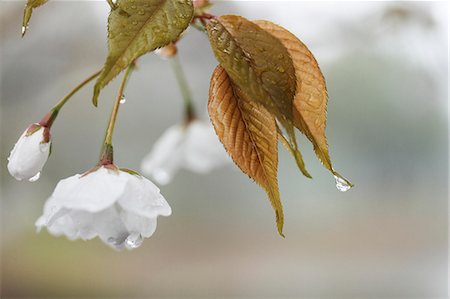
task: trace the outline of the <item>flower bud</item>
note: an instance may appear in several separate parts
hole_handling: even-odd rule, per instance
[[[175,44],[171,43],[169,44],[156,50],[155,53],[162,58],[166,59],[174,57],[177,53],[178,52],[177,47]]]
[[[19,181],[25,179],[32,181],[36,181],[39,177],[41,171],[47,160],[50,153],[50,149],[51,145],[49,129],[38,124],[33,124],[24,132],[12,150],[8,159],[8,169],[11,175]]]
[[[214,129],[210,123],[199,120],[193,120],[186,125],[176,125],[168,128],[156,143],[149,154],[145,157],[141,163],[141,170],[146,174],[150,176],[158,183],[164,185],[169,183],[180,168],[186,169],[196,173],[204,174],[231,162],[231,160],[216,135]]]

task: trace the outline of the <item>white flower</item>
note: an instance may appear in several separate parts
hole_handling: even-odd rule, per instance
[[[170,182],[175,174],[181,167],[191,171],[204,174],[219,166],[229,163],[230,159],[218,139],[211,124],[198,120],[193,120],[187,125],[180,124],[173,126],[166,130],[156,143],[151,151],[143,160],[141,164],[141,169],[145,174],[149,175],[160,184],[166,184]]]
[[[41,171],[47,160],[50,152],[51,143],[49,129],[46,127],[36,124],[29,127],[22,135],[12,150],[8,159],[8,169],[11,175],[18,180],[29,179],[27,180],[34,181],[38,179]]]
[[[63,235],[72,240],[78,239],[89,240],[98,236],[103,242],[118,250],[138,248],[144,239],[150,237],[156,229],[158,215],[167,216],[171,215],[171,209],[157,187],[148,179],[128,171],[118,169],[113,165],[106,165],[82,175],[78,174],[60,181],[50,198],[46,202],[43,215],[37,220],[36,224],[38,231],[45,226],[50,233],[56,235]]]

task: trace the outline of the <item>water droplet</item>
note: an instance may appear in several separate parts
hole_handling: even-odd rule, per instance
[[[279,66],[278,68],[277,66],[277,71],[281,73],[284,73],[285,71],[285,69],[283,67]]]
[[[137,25],[139,23],[136,21],[132,21],[133,26],[134,25]]]
[[[145,13],[146,12],[142,9],[138,11],[139,16],[140,15],[144,15]]]
[[[24,35],[28,28],[28,26],[22,26],[22,31],[21,29],[22,35]]]
[[[352,186],[347,183],[343,178],[336,176],[334,176],[336,183],[336,187],[339,191],[344,192],[348,191]]]
[[[122,95],[120,100],[120,104],[125,104],[126,102],[126,100],[125,95]]]
[[[216,25],[213,25],[212,29],[211,27],[212,31],[218,32],[216,31],[219,31],[220,27],[218,24],[214,24]]]
[[[114,245],[118,245],[118,243],[117,239],[113,237],[109,237],[107,240],[109,244],[110,243]]]
[[[131,232],[127,238],[126,237],[125,244],[126,248],[131,250],[137,248],[141,246],[143,242],[143,239],[140,233],[135,232]]]
[[[41,173],[39,171],[37,174],[29,179],[29,182],[37,182],[35,181],[39,180],[40,176]]]

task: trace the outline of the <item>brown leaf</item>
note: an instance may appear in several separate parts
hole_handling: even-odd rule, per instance
[[[253,101],[246,100],[245,96],[239,88],[233,84],[224,68],[219,65],[212,74],[209,96],[208,109],[210,117],[216,132],[227,151],[239,168],[263,188],[264,188],[276,213],[276,220],[279,234],[282,235],[284,217],[278,188],[277,175],[278,159],[276,119],[261,105]]]
[[[240,16],[226,15],[210,21],[207,28],[211,45],[216,56],[220,63],[225,69],[236,86],[246,93],[251,99],[260,103],[284,125],[288,122],[293,120],[292,111],[292,104],[296,87],[294,66],[288,52],[279,40],[252,22]]]
[[[292,146],[289,141],[283,134],[283,133],[279,127],[277,125],[278,137],[279,139],[283,145],[293,157],[295,160],[297,164],[303,175],[309,178],[313,178],[312,177],[307,170],[301,153],[299,149],[295,150]]]
[[[269,21],[259,20],[255,23],[281,41],[289,53],[293,61],[297,83],[296,93],[293,102],[294,125],[313,143],[315,153],[324,166],[332,172],[336,176],[346,181],[351,186],[353,185],[340,175],[333,169],[329,153],[326,135],[326,125],[327,103],[328,97],[325,80],[317,62],[310,50],[294,35],[284,28]]]
[[[302,172],[308,177],[310,177],[306,170],[298,148],[294,128],[293,101],[297,86],[294,66],[288,51],[278,39],[252,22],[240,16],[226,15],[210,21],[207,27],[209,37],[212,48],[221,65],[227,72],[233,82],[243,93],[247,100],[262,104],[280,123],[285,129],[289,139],[288,146]]]

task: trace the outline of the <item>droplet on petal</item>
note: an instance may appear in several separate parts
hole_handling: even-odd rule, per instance
[[[132,250],[130,249],[135,249],[141,246],[143,242],[143,239],[140,233],[134,232],[133,232],[126,238],[125,243],[125,245],[127,249]]]
[[[123,245],[126,239],[127,235],[125,234],[121,234],[120,236],[116,237],[109,237],[106,241],[115,247],[120,250],[123,249]]]
[[[113,237],[109,237],[107,240],[109,244],[110,243],[114,245],[118,245],[118,241],[117,239]]]
[[[37,174],[29,179],[29,182],[37,182],[35,181],[39,180],[41,174],[39,171]]]
[[[339,191],[344,192],[348,191],[352,186],[347,183],[344,179],[337,176],[334,176],[336,183],[336,187]]]

